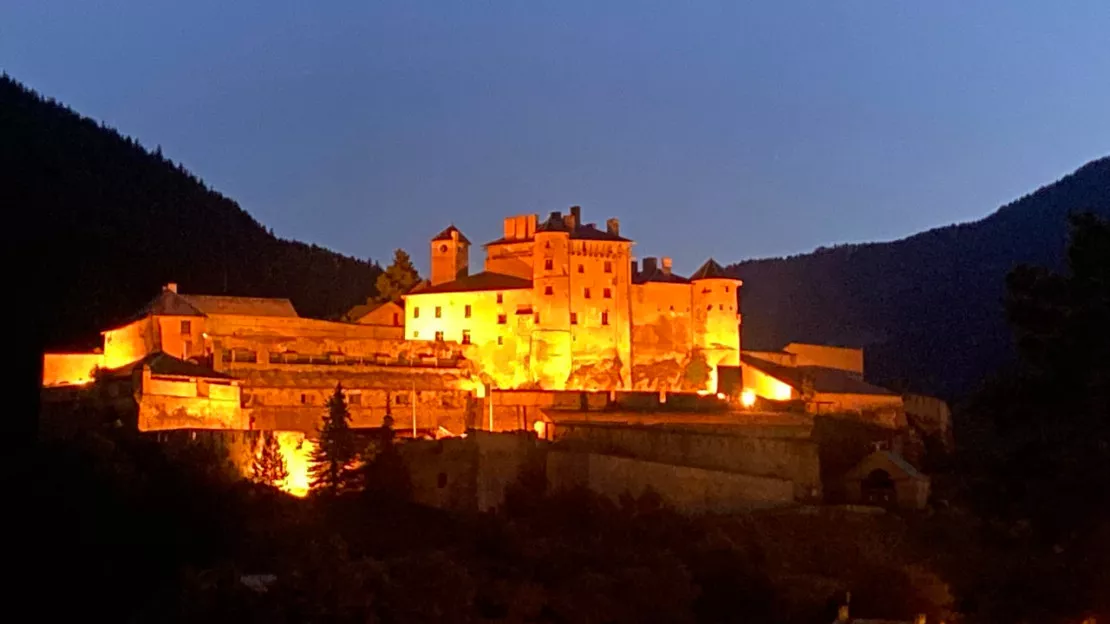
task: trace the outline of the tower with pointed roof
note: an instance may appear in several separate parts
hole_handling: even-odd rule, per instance
[[[449,282],[468,275],[470,241],[466,238],[456,226],[451,225],[431,239],[431,282],[433,286]]]
[[[740,320],[738,291],[743,282],[733,276],[711,257],[691,276],[694,335],[694,344],[705,352],[709,360],[719,366],[740,366]]]

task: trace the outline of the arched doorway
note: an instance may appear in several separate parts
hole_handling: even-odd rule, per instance
[[[895,484],[889,473],[881,469],[874,469],[861,481],[861,497],[863,502],[870,505],[889,506],[896,502]]]

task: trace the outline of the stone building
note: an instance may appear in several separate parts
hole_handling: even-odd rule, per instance
[[[772,402],[800,402],[810,414],[853,413],[866,420],[891,428],[905,427],[904,403],[902,396],[881,387],[866,382],[864,378],[862,349],[791,343],[779,351],[744,351],[741,358],[744,391],[754,398]]]
[[[485,244],[484,270],[472,274],[469,269],[470,241],[453,225],[431,239],[431,279],[405,296],[405,339],[411,341],[458,342],[492,387],[519,388],[605,390],[629,389],[716,392],[719,369],[740,365],[740,318],[737,293],[741,283],[711,259],[687,279],[673,272],[670,259],[644,258],[642,271],[632,256],[633,241],[621,235],[618,219],[608,219],[604,230],[583,221],[580,208],[572,207],[569,214],[554,212],[540,224],[535,214],[506,217],[502,237]]]

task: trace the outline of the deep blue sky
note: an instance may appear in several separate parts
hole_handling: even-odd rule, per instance
[[[639,256],[673,255],[677,270],[688,274],[709,254],[724,262],[807,251],[821,244],[897,238],[946,223],[975,219],[1110,150],[1110,4],[1107,0],[942,2],[833,1],[795,2],[516,1],[459,0],[450,2],[108,1],[6,0],[0,4],[0,67],[26,84],[163,151],[229,196],[281,236],[316,242],[356,256],[387,260],[393,248],[403,246],[426,268],[428,238],[453,221],[477,244],[499,236],[502,216],[582,205],[587,222],[618,215]]]

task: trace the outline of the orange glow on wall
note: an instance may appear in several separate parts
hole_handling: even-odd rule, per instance
[[[765,399],[777,401],[787,401],[792,399],[794,394],[793,387],[761,371],[750,366],[743,366],[744,386],[744,392],[751,390],[754,395]]]
[[[750,408],[754,406],[757,396],[754,390],[750,388],[743,388],[741,395],[741,403],[743,407]]]
[[[92,382],[94,370],[103,364],[103,355],[94,353],[48,353],[44,355],[42,386],[47,387],[74,385],[85,385]]]
[[[281,454],[285,462],[288,477],[278,485],[280,489],[294,496],[303,497],[307,495],[311,486],[310,469],[312,452],[317,448],[314,442],[305,438],[303,432],[287,431],[273,431],[278,441]]]

